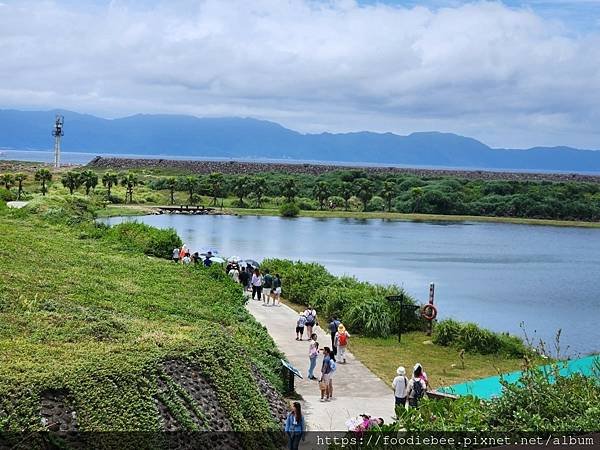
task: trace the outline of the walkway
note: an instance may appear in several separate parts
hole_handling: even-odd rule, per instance
[[[320,402],[320,393],[317,381],[306,380],[306,373],[308,369],[308,341],[295,341],[295,325],[298,315],[295,311],[285,305],[264,307],[262,301],[249,300],[247,306],[249,311],[260,323],[264,324],[278,347],[286,356],[290,363],[299,369],[304,379],[296,378],[295,385],[297,393],[303,397],[303,412],[306,414],[308,429],[312,431],[346,431],[345,423],[348,418],[355,417],[362,413],[384,418],[386,423],[390,422],[394,414],[394,396],[390,385],[376,376],[349,352],[347,352],[347,364],[338,364],[334,379],[334,400],[329,402]],[[320,347],[331,346],[330,334],[316,326]],[[320,356],[314,376],[320,374],[321,358]]]

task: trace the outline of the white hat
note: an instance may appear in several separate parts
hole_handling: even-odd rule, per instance
[[[404,376],[406,373],[405,367],[401,366],[397,368],[397,374],[400,376]]]

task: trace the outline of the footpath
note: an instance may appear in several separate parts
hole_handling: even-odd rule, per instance
[[[308,353],[308,342],[305,336],[303,341],[295,341],[295,325],[299,314],[286,305],[276,306],[263,306],[263,302],[250,299],[247,305],[249,312],[261,323],[265,326],[278,347],[286,356],[289,362],[300,371],[304,379],[295,378],[295,391],[303,397],[302,407],[307,421],[308,431],[346,431],[345,422],[350,418],[356,417],[362,413],[375,417],[382,417],[388,424],[394,415],[394,397],[390,381],[383,381],[375,375],[349,352],[347,352],[347,364],[338,363],[333,382],[333,400],[329,402],[320,402],[320,393],[317,381],[306,379],[309,364]],[[320,347],[331,346],[330,334],[319,327],[315,327]],[[320,355],[315,371],[315,376],[319,377],[322,358]],[[327,328],[324,319],[321,326]]]

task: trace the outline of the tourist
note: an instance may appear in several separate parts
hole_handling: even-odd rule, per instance
[[[186,253],[182,260],[182,263],[185,265],[189,265],[191,263],[190,252]]]
[[[176,263],[178,263],[180,258],[180,252],[179,248],[174,248],[172,252],[172,260]]]
[[[245,291],[248,288],[249,282],[250,277],[249,272],[246,271],[246,267],[242,266],[240,270],[239,277],[239,281]]]
[[[418,407],[419,402],[425,394],[427,388],[425,382],[422,378],[422,368],[419,363],[415,368],[413,375],[407,386],[407,395],[409,406],[414,408]]]
[[[240,273],[236,265],[232,265],[228,273],[228,274],[235,283],[239,283],[240,279]]]
[[[276,274],[274,279],[273,282],[273,289],[272,293],[273,299],[273,304],[274,306],[276,301],[277,301],[277,305],[279,305],[282,291],[282,285],[281,278],[279,274]]]
[[[419,369],[421,374],[420,377],[421,380],[424,381],[426,386],[429,387],[429,385],[428,378],[426,373],[423,369],[421,364],[417,362],[414,366],[413,368],[413,372]]]
[[[335,346],[337,354],[337,358],[339,358],[345,365],[346,361],[346,351],[350,335],[347,331],[344,325],[340,323],[337,329],[337,332],[335,336]]]
[[[289,413],[288,413],[285,424],[285,431],[288,437],[288,450],[298,450],[299,446],[300,440],[305,440],[305,434],[306,428],[304,418],[301,411],[301,406],[299,402],[294,402],[290,404],[291,408]]]
[[[329,347],[324,347],[323,352],[324,357],[321,369],[321,378],[320,382],[321,392],[321,401],[323,402],[331,400],[333,395],[333,375],[336,369],[335,361],[332,358],[332,353]]]
[[[256,300],[260,301],[262,293],[263,278],[258,268],[256,268],[253,273],[251,281],[252,287],[252,299],[254,300],[256,295]]]
[[[394,390],[395,396],[395,403],[396,407],[405,407],[409,381],[406,376],[406,371],[404,367],[401,366],[397,368],[397,375],[392,382],[392,386]]]
[[[307,335],[311,336],[313,333],[313,327],[314,327],[316,323],[317,315],[316,311],[309,305],[307,309],[304,312],[305,318],[306,316],[306,321],[305,325],[306,327]]]
[[[200,257],[198,252],[194,252],[191,258],[194,265],[197,265],[200,261]]]
[[[205,267],[210,267],[212,264],[212,259],[211,261],[212,253],[210,252],[208,252],[205,256],[204,262],[203,263]]]
[[[303,313],[300,313],[296,324],[296,340],[301,342],[303,338],[303,334],[306,321],[306,318]]]
[[[186,244],[182,244],[182,246],[179,251],[179,257],[182,262],[183,259],[187,252],[188,254],[188,248],[187,250]]]
[[[266,269],[265,274],[263,278],[262,293],[262,299],[264,304],[266,300],[266,304],[268,307],[271,297],[271,292],[273,284],[273,278],[270,274],[268,269]]]
[[[331,337],[332,347],[332,358],[335,362],[335,358],[337,353],[337,348],[335,344],[335,339],[338,328],[341,322],[335,316],[330,319],[329,328]]]
[[[317,334],[313,333],[310,337],[309,346],[309,360],[308,379],[313,380],[318,379],[314,375],[314,369],[315,369],[319,351],[319,344],[317,341]]]

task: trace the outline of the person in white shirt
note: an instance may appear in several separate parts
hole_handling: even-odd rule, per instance
[[[397,375],[394,379],[392,383],[392,387],[394,388],[395,398],[395,403],[396,407],[405,407],[407,398],[408,389],[408,385],[409,381],[406,376],[406,371],[404,367],[400,366],[397,370]]]

